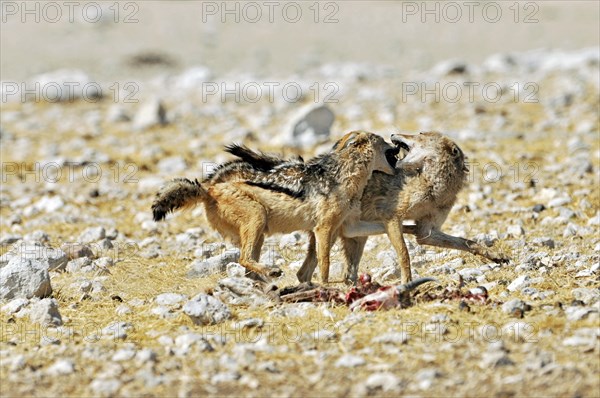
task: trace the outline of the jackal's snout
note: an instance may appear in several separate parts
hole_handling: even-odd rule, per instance
[[[416,135],[400,134],[391,134],[391,140],[397,149],[398,153],[396,157],[397,161],[395,162],[396,167],[401,167],[400,165],[408,159],[418,151],[414,150],[417,146]]]
[[[392,134],[391,136],[391,140],[398,149],[398,152],[401,148],[402,149],[408,152],[410,151],[414,144],[414,140],[411,138],[415,137],[411,135],[396,134]]]

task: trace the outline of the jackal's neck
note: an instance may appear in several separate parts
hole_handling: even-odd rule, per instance
[[[437,161],[426,165],[423,170],[421,177],[425,182],[424,183],[428,186],[431,196],[437,200],[453,202],[465,183],[465,173],[461,170],[457,170],[455,165],[450,161],[442,161],[438,159]]]
[[[372,160],[373,156],[372,151],[358,152],[354,152],[348,151],[347,153],[339,154],[339,159],[337,163],[339,165],[338,169],[335,173],[336,179],[346,194],[349,199],[360,197],[361,198],[368,181],[372,174],[373,170]]]

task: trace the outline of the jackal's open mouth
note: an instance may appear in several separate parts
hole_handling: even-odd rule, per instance
[[[410,146],[405,142],[400,142],[399,147],[407,152],[411,151],[410,150]]]
[[[414,144],[410,138],[407,139],[400,134],[392,134],[392,142],[398,149],[398,153],[397,157],[399,161],[405,158],[408,154],[413,145]]]
[[[389,165],[395,168],[398,160],[398,155],[400,151],[400,148],[396,146],[389,149],[385,152],[386,160],[388,161]]]
[[[400,161],[405,158],[410,151],[411,147],[411,145],[399,135],[393,134],[391,139],[393,144],[396,146],[398,152],[397,153],[396,157],[398,161]]]
[[[399,151],[401,149],[407,152],[411,151],[410,150],[410,147],[408,143],[402,140],[397,138],[398,139],[393,140],[394,143],[397,147]]]

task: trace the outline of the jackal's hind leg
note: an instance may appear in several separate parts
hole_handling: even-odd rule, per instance
[[[259,261],[262,247],[264,243],[264,234],[261,234],[259,239],[254,248],[252,255],[252,259],[257,262]]]
[[[435,229],[430,229],[428,232],[426,228],[416,228],[417,241],[419,244],[459,250],[469,252],[476,255],[482,256],[497,263],[507,263],[511,260],[507,256],[501,253],[497,253],[493,250],[484,247],[477,242],[459,237],[452,236]]]
[[[309,234],[309,240],[308,251],[306,255],[305,259],[301,267],[296,274],[300,282],[310,282],[314,273],[315,269],[317,265],[316,246],[316,241],[314,233],[311,231]]]
[[[270,276],[274,277],[279,276],[283,273],[279,268],[269,268],[259,264],[258,260],[260,256],[260,252],[264,241],[264,230],[266,226],[266,215],[263,208],[252,209],[251,206],[248,206],[249,213],[253,215],[244,219],[244,225],[240,227],[241,249],[239,264],[243,266],[249,271],[264,276]]]
[[[360,262],[364,249],[368,237],[347,238],[343,237],[342,240],[343,251],[346,262],[346,272],[344,276],[344,279],[347,284],[356,284],[358,277],[358,271]]]

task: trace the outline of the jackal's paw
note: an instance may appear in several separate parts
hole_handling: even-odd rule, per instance
[[[271,279],[265,275],[264,274],[252,271],[247,271],[246,273],[246,277],[256,281],[265,283],[267,284],[271,282]]]
[[[283,273],[280,268],[268,268],[264,267],[257,271],[247,271],[246,274],[247,277],[261,282],[270,283],[272,278],[280,277]]]
[[[358,286],[358,281],[357,277],[350,275],[344,275],[344,279],[343,281],[345,285],[350,286]]]
[[[346,269],[344,273],[344,283],[349,286],[358,286],[359,279],[358,270],[358,265],[355,266],[349,265]]]
[[[268,276],[273,278],[282,276],[283,274],[282,270],[280,268],[274,267],[276,268],[270,268],[266,270]]]
[[[492,261],[499,264],[506,264],[510,262],[510,258],[506,255],[502,253],[498,253],[493,251],[489,251],[485,254],[485,258],[486,257]]]

